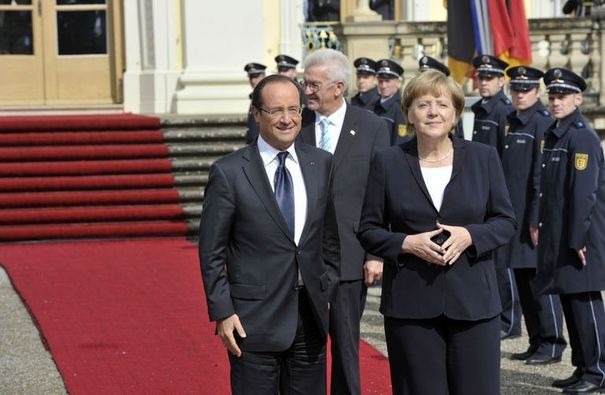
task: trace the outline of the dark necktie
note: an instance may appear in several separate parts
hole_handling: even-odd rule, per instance
[[[277,156],[279,163],[274,178],[274,192],[278,205],[287,224],[292,236],[294,237],[295,212],[294,211],[294,192],[292,179],[285,162],[289,152],[279,152]]]

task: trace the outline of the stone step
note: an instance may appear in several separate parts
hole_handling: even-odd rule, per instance
[[[229,141],[234,140],[243,142],[245,138],[246,130],[245,126],[233,128],[216,128],[207,126],[202,128],[174,128],[163,130],[165,143],[196,141]]]
[[[184,156],[198,156],[198,157],[211,155],[215,157],[224,155],[231,152],[235,151],[244,146],[244,144],[239,142],[227,143],[222,141],[212,142],[197,142],[174,144],[168,144],[168,148],[169,156],[175,157]]]
[[[175,184],[178,188],[189,186],[201,188],[207,183],[208,179],[208,173],[197,172],[192,174],[177,174],[174,176]]]
[[[179,200],[183,205],[187,204],[191,204],[194,202],[201,202],[203,199],[204,190],[200,187],[183,187],[178,189]]]

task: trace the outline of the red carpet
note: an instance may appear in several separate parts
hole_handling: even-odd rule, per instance
[[[6,245],[0,246],[0,264],[5,267],[14,285],[35,319],[59,369],[69,394],[229,394],[228,363],[224,349],[214,334],[214,326],[208,320],[203,298],[196,246],[183,239],[170,238],[121,241],[103,241]],[[391,394],[387,360],[364,342],[361,348],[363,394]]]
[[[20,116],[0,116],[0,242],[13,241],[39,241],[49,239],[67,239],[113,237],[184,236],[189,232],[176,188],[169,148],[164,141],[159,118],[132,114],[90,114],[84,115]]]

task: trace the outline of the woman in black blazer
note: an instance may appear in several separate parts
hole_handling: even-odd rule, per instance
[[[461,115],[464,107],[464,96],[460,87],[442,73],[429,70],[412,79],[405,88],[403,108],[415,137],[409,141],[377,153],[374,158],[368,180],[358,237],[365,249],[385,260],[380,312],[385,316],[385,330],[394,394],[499,394],[500,361],[499,314],[501,309],[495,270],[491,251],[509,241],[515,231],[516,223],[498,155],[493,147],[456,138],[450,135]]]

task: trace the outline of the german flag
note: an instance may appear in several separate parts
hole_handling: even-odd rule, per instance
[[[532,60],[528,25],[524,7],[523,0],[448,0],[447,5],[448,18],[447,23],[448,53],[448,65],[455,80],[462,83],[469,77],[472,70],[471,61],[474,56],[480,54],[495,55],[513,66],[524,64],[529,65]]]

